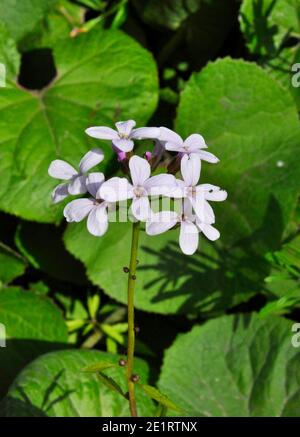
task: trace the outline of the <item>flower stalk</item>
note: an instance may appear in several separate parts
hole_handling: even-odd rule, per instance
[[[130,412],[132,417],[137,417],[137,409],[135,397],[135,384],[133,380],[134,359],[135,337],[134,312],[134,293],[136,278],[137,259],[139,235],[140,227],[140,221],[133,223],[132,228],[132,233],[131,252],[129,269],[128,278],[128,287],[127,291],[128,295],[128,334],[127,357],[126,378],[127,376],[128,393]]]

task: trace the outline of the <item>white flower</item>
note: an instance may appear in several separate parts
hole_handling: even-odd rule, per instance
[[[202,160],[212,163],[216,163],[220,161],[216,156],[211,153],[204,150],[207,146],[204,139],[201,135],[197,134],[192,134],[184,141],[178,134],[173,131],[169,129],[164,127],[160,127],[160,134],[158,139],[163,143],[166,150],[174,152],[177,152],[182,155],[195,155]]]
[[[94,138],[108,140],[112,140],[113,145],[116,149],[117,153],[119,151],[128,152],[133,150],[134,144],[133,139],[154,139],[158,138],[160,132],[159,128],[151,127],[145,127],[133,129],[137,123],[133,120],[129,120],[127,121],[120,121],[115,124],[117,130],[108,127],[102,126],[97,126],[88,128],[85,132],[90,136]]]
[[[150,178],[151,168],[148,161],[138,156],[132,156],[129,161],[129,166],[132,183],[131,185],[126,178],[113,177],[104,183],[103,184],[100,189],[100,197],[109,202],[113,202],[122,201],[128,199],[132,199],[131,211],[133,215],[137,220],[144,221],[148,218],[151,212],[149,197],[151,195],[155,196],[162,195],[166,192],[170,192],[176,184],[175,178],[173,175],[165,174],[161,174],[151,177]]]
[[[208,223],[213,223],[215,220],[215,216],[213,210],[207,201],[224,201],[227,197],[227,192],[214,185],[208,184],[203,184],[197,185],[200,178],[201,166],[201,161],[193,155],[184,155],[181,161],[181,172],[183,180],[176,180],[178,189],[172,190],[168,193],[166,193],[169,197],[182,198],[188,199],[193,207],[197,217],[201,222]]]
[[[214,241],[220,237],[220,234],[218,230],[212,226],[212,223],[205,223],[198,220],[192,212],[191,206],[188,200],[185,199],[180,213],[172,211],[164,211],[152,214],[146,223],[146,233],[151,236],[157,235],[167,231],[179,223],[180,224],[179,245],[183,253],[187,255],[191,255],[195,253],[198,247],[199,241],[199,233],[201,232],[210,240]]]
[[[59,159],[52,161],[49,167],[48,172],[49,175],[54,178],[68,181],[57,186],[52,193],[52,199],[54,203],[58,203],[70,194],[72,195],[83,194],[87,192],[86,181],[86,172],[87,172],[96,165],[100,163],[105,158],[102,150],[95,148],[85,154],[79,164],[79,171],[75,170],[75,168],[65,161]]]
[[[79,222],[88,217],[87,222],[87,228],[90,233],[95,236],[100,236],[104,235],[108,228],[108,215],[107,210],[114,206],[100,198],[100,188],[104,181],[104,177],[103,173],[91,173],[87,178],[86,183],[87,191],[94,197],[88,198],[75,199],[65,206],[63,214],[68,222]]]

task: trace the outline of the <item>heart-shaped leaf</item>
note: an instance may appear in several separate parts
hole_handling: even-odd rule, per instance
[[[92,125],[111,125],[119,119],[136,119],[138,124],[145,123],[154,110],[157,100],[157,75],[155,65],[149,53],[129,37],[119,31],[95,30],[72,39],[60,40],[55,46],[53,53],[57,73],[55,78],[49,86],[38,92],[29,92],[10,81],[1,91],[0,100],[1,117],[0,124],[0,168],[1,176],[0,199],[0,208],[6,211],[28,219],[47,222],[57,221],[61,216],[61,208],[52,205],[50,193],[57,183],[48,176],[47,170],[51,161],[56,158],[65,159],[76,167],[82,155],[97,143],[87,137],[83,130]],[[105,166],[113,153],[108,142],[100,144],[106,155]],[[0,55],[0,63],[6,57]]]
[[[227,316],[210,321],[201,326],[195,326],[191,332],[180,336],[166,353],[160,377],[159,384],[160,389],[192,416],[200,417],[205,416],[300,416],[299,405],[300,384],[299,349],[293,347],[291,342],[293,321],[272,317],[262,320],[256,315],[251,316],[247,314],[240,316]]]
[[[61,313],[59,310],[48,298],[39,296],[29,291],[24,291],[16,287],[8,287],[0,290],[0,321],[4,329],[4,337],[6,341],[6,347],[0,348],[0,393],[4,394],[8,386],[16,375],[25,365],[38,356],[46,352],[64,347],[66,347],[67,337],[67,329]]]
[[[104,352],[81,350],[71,350],[49,353],[39,358],[29,365],[21,372],[12,385],[2,405],[2,414],[6,416],[39,416],[62,417],[110,417],[129,416],[128,401],[98,379],[96,374],[84,373],[80,371],[83,367],[92,365],[98,361],[113,361],[117,363],[118,357]],[[137,401],[139,416],[153,416],[153,405],[150,399],[141,391],[137,391]],[[118,366],[106,370],[106,375],[113,380],[122,388],[123,392],[127,392],[124,368]],[[136,358],[135,369],[143,381],[147,382],[148,372],[146,363]]]

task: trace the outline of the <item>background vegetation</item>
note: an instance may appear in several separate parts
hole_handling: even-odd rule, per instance
[[[121,397],[91,375],[79,372],[83,367],[108,357],[117,362],[126,347],[125,277],[122,267],[128,263],[130,231],[128,224],[113,224],[103,239],[88,235],[84,224],[66,225],[62,221],[62,205],[52,206],[50,194],[56,183],[46,174],[49,162],[59,156],[75,166],[84,152],[98,144],[105,152],[106,160],[99,166],[111,175],[117,170],[116,161],[108,144],[88,138],[83,131],[90,125],[112,125],[116,120],[134,118],[138,124],[163,125],[174,128],[183,136],[199,131],[220,160],[218,167],[203,163],[202,180],[224,187],[230,195],[216,210],[221,238],[216,245],[202,239],[197,255],[188,258],[179,252],[176,230],[154,238],[142,234],[136,298],[138,333],[136,371],[144,382],[156,385],[184,410],[184,414],[198,416],[300,416],[300,349],[291,345],[293,323],[300,320],[300,254],[299,215],[300,170],[299,161],[300,129],[298,112],[300,108],[300,88],[292,87],[292,65],[300,61],[300,0],[79,0],[2,0],[0,11],[0,60],[7,68],[6,87],[0,89],[0,282],[0,322],[6,326],[6,348],[0,348],[0,373],[1,413],[7,416],[128,416],[128,407]],[[154,415],[155,406],[142,391],[137,391],[140,415]],[[124,385],[122,368],[115,368],[106,373]]]

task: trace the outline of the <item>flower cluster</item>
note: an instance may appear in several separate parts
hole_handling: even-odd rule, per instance
[[[86,218],[88,231],[95,236],[102,236],[108,229],[109,211],[115,211],[122,201],[131,201],[130,212],[134,220],[145,222],[145,227],[147,235],[157,235],[180,225],[179,243],[181,250],[188,255],[196,252],[201,231],[212,242],[220,237],[219,231],[214,226],[215,216],[209,201],[222,201],[226,199],[227,192],[212,184],[199,184],[202,160],[215,164],[219,160],[211,153],[205,150],[207,146],[202,136],[194,133],[184,140],[176,133],[164,127],[144,127],[135,129],[135,121],[129,120],[116,123],[116,130],[103,126],[87,128],[86,133],[91,137],[104,140],[110,140],[127,177],[113,177],[105,181],[104,173],[89,171],[104,159],[103,151],[96,148],[88,152],[79,163],[78,170],[65,161],[55,160],[51,163],[48,171],[50,176],[64,181],[55,188],[52,194],[53,202],[58,203],[69,195],[89,194],[90,196],[73,200],[64,207],[64,216],[68,222],[79,222]],[[155,140],[154,152],[146,152],[143,158],[133,154],[134,140],[147,139]],[[155,175],[150,175],[157,169],[157,165],[167,152],[177,152],[168,166],[168,174],[157,171]],[[170,210],[154,211],[152,207],[152,200],[161,196],[170,200]],[[180,169],[181,179],[174,177]]]

